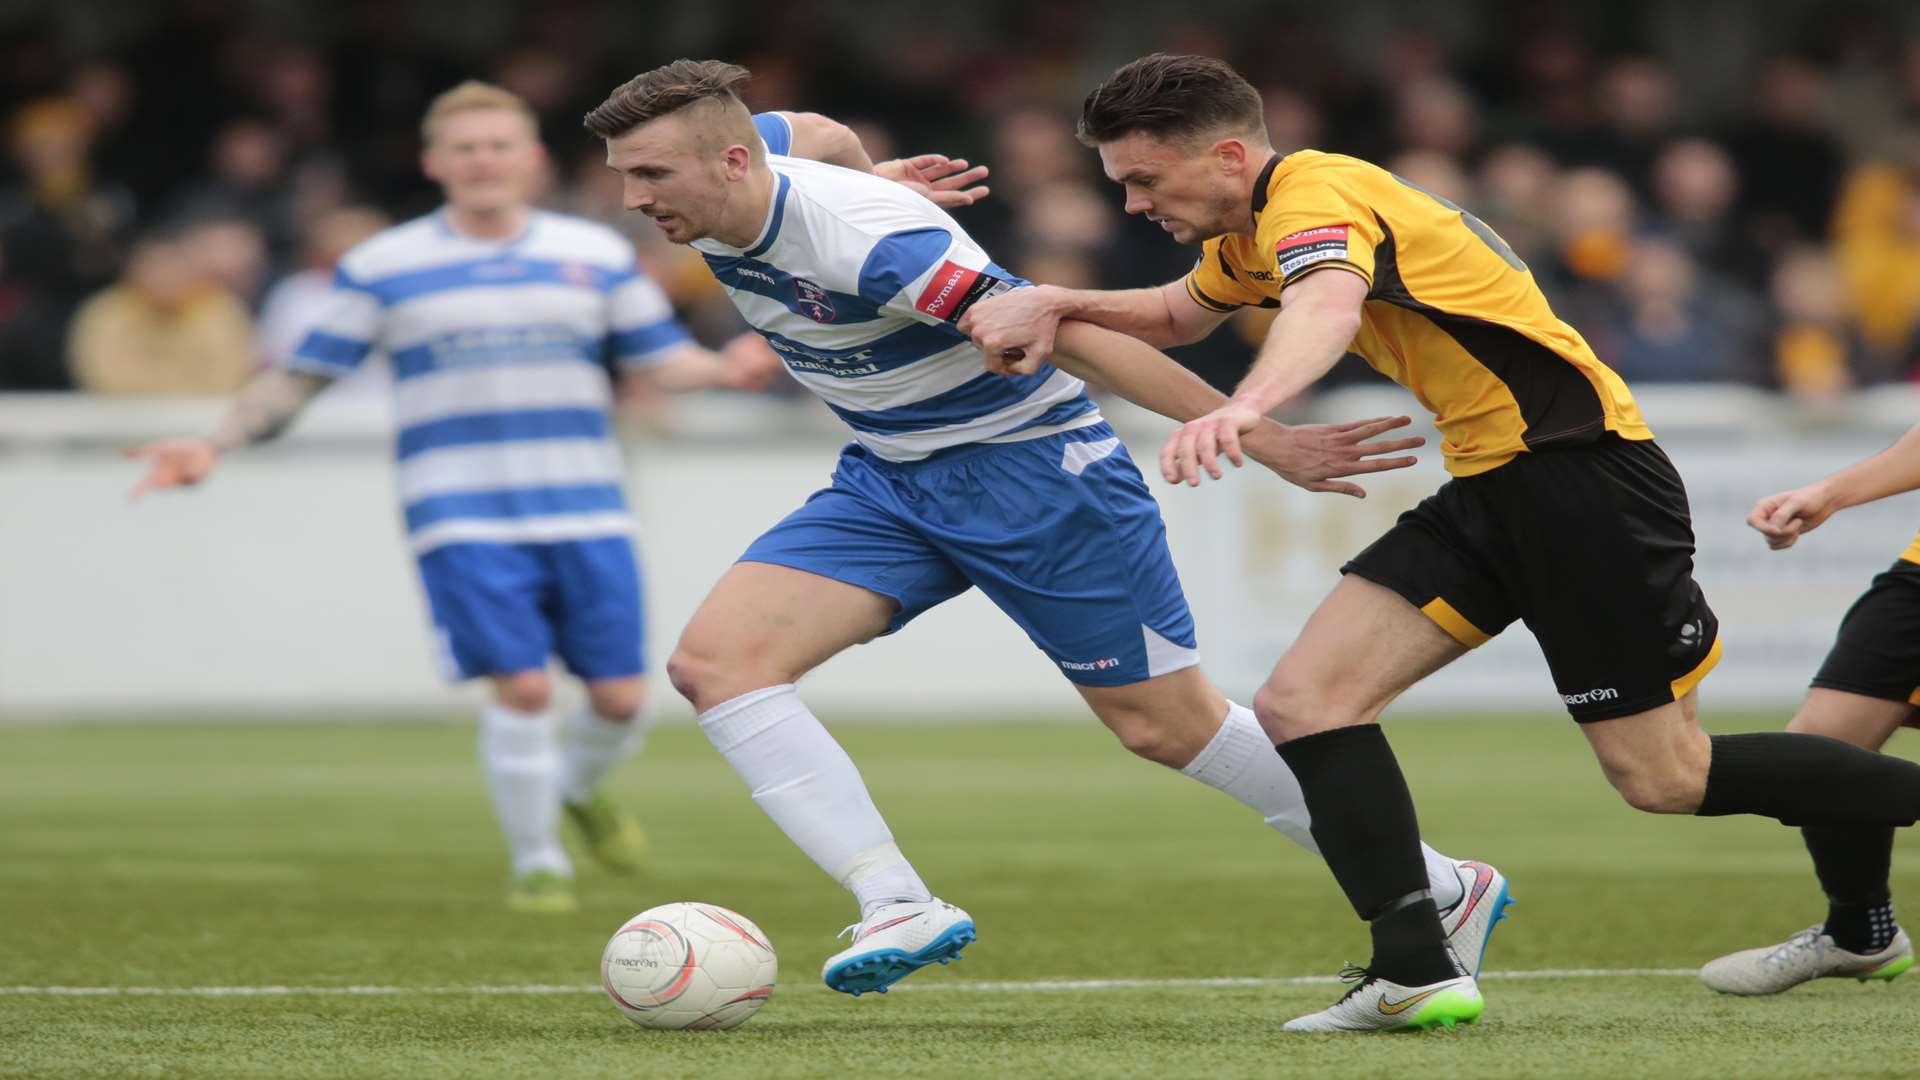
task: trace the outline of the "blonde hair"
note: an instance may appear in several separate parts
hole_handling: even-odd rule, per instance
[[[467,80],[433,98],[421,121],[422,141],[431,145],[439,129],[450,116],[461,112],[495,110],[514,112],[525,118],[538,138],[538,118],[531,106],[521,97],[501,87],[476,80]]]

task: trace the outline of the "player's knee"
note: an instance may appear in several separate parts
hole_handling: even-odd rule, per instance
[[[743,693],[784,680],[756,678],[739,659],[716,650],[703,647],[699,641],[683,638],[667,662],[667,675],[675,690],[699,712],[704,712]]]
[[[1682,762],[1663,767],[1627,767],[1608,770],[1608,779],[1628,804],[1641,811],[1659,814],[1691,814],[1699,808],[1705,793],[1705,769],[1696,770]]]
[[[1255,693],[1252,705],[1256,718],[1270,739],[1277,744],[1333,727],[1355,722],[1334,698],[1309,682],[1295,677],[1284,671],[1278,671]]]
[[[547,712],[552,703],[552,687],[550,678],[544,671],[523,671],[511,675],[497,676],[494,680],[496,698],[502,705],[517,712],[536,714]]]
[[[1197,749],[1185,746],[1177,733],[1167,725],[1159,722],[1150,714],[1128,710],[1110,713],[1101,718],[1127,750],[1139,757],[1175,768],[1183,767],[1197,755]]]
[[[588,685],[588,693],[591,707],[596,715],[607,721],[615,723],[630,723],[638,717],[644,705],[644,682],[637,678],[599,682]]]

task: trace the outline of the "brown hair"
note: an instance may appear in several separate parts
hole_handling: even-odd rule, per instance
[[[421,126],[423,142],[432,143],[442,123],[453,114],[470,111],[497,110],[514,112],[524,117],[537,135],[538,119],[533,109],[523,98],[501,87],[475,80],[468,80],[436,96],[430,104],[422,119]]]
[[[749,80],[751,74],[744,67],[715,60],[700,61],[681,59],[638,75],[615,89],[603,103],[586,114],[583,123],[590,132],[605,139],[618,137],[651,120],[706,101],[733,106],[743,113],[747,112],[737,93],[737,88]]]
[[[1209,57],[1155,53],[1121,67],[1087,94],[1077,126],[1078,139],[1089,146],[1114,141],[1139,131],[1167,141],[1188,141],[1224,135],[1256,135],[1264,142],[1266,138],[1263,107],[1259,92],[1226,62]]]

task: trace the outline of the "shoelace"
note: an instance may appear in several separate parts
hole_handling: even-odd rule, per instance
[[[1764,958],[1766,963],[1781,963],[1786,961],[1798,952],[1815,949],[1824,928],[1820,926],[1814,926],[1793,935],[1788,941],[1777,947]]]
[[[1337,1004],[1343,1003],[1366,988],[1376,977],[1366,967],[1347,962],[1340,971],[1338,977],[1344,982],[1352,984]]]
[[[846,927],[836,935],[836,939],[847,937],[857,931],[862,924],[861,922],[857,922]]]

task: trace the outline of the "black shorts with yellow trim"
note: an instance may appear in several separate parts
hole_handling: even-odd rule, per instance
[[[1342,568],[1402,595],[1462,644],[1475,648],[1520,618],[1538,639],[1564,704],[1576,721],[1589,722],[1636,714],[1676,701],[1695,688],[1722,655],[1717,620],[1692,576],[1694,543],[1685,488],[1667,456],[1651,440],[1628,440],[1609,434],[1593,442],[1525,453],[1485,473],[1450,480],[1399,519],[1393,528]]]
[[[1920,565],[1903,557],[1874,578],[1869,588],[1853,604],[1842,621],[1834,644],[1812,682],[1813,687],[1837,690],[1920,707]]]

